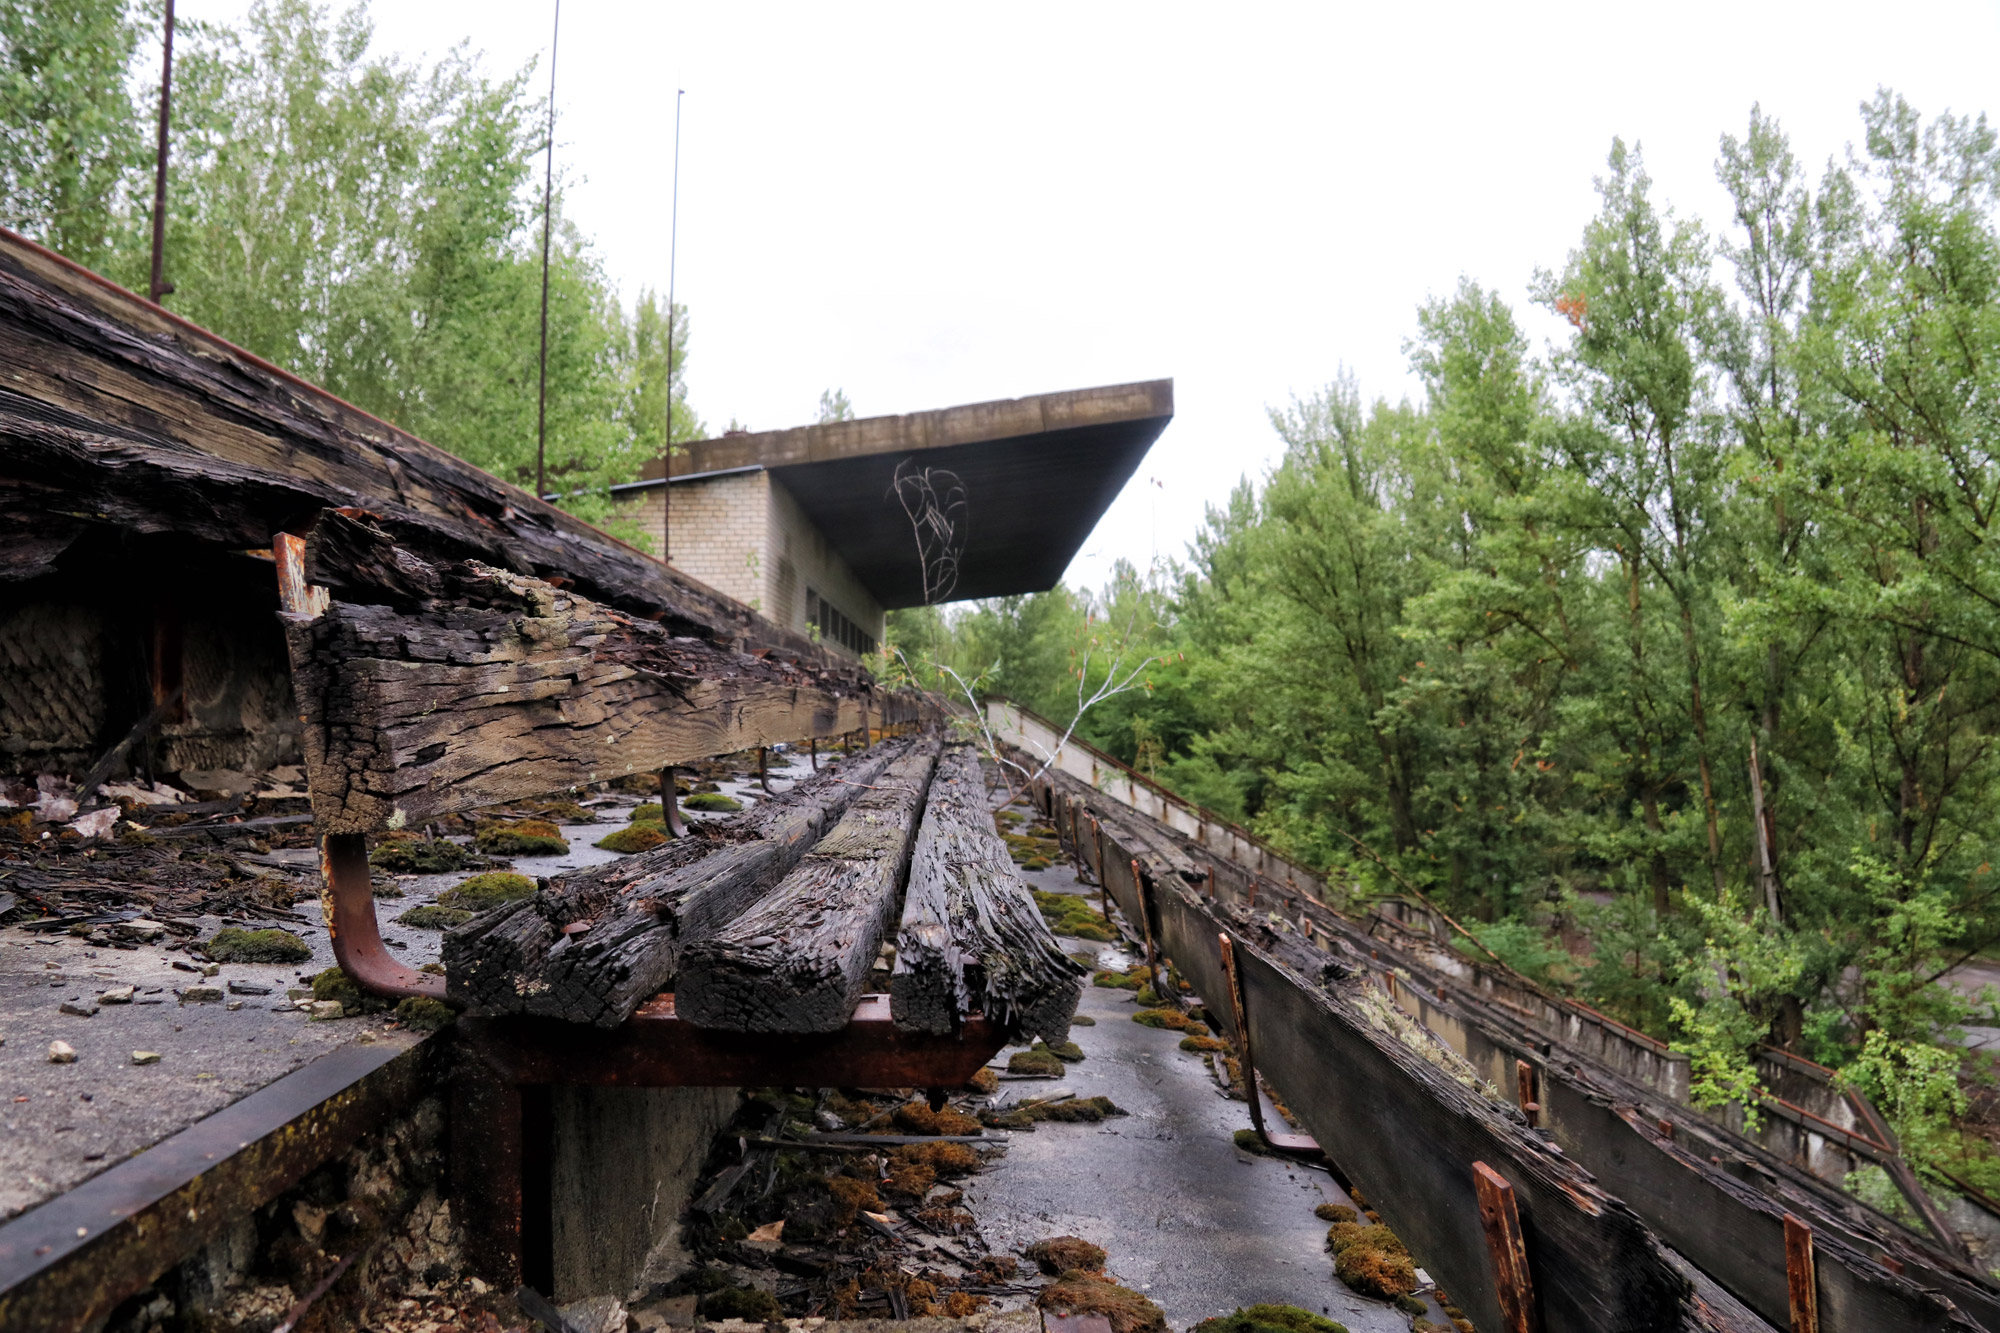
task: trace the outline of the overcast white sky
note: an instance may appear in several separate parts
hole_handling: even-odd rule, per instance
[[[1238,4],[697,4],[567,0],[557,69],[558,167],[573,178],[569,208],[629,301],[641,286],[667,287],[674,89],[684,88],[677,299],[691,311],[689,395],[714,431],[734,418],[758,430],[811,421],[822,389],[842,387],[863,417],[1161,376],[1175,379],[1178,416],[1070,569],[1070,580],[1097,584],[1115,558],[1175,557],[1239,476],[1260,476],[1278,454],[1264,412],[1352,367],[1367,396],[1413,393],[1401,348],[1419,303],[1469,275],[1522,305],[1535,267],[1559,265],[1595,205],[1591,186],[1614,134],[1641,142],[1662,198],[1719,228],[1728,217],[1712,168],[1720,133],[1741,133],[1753,100],[1780,119],[1807,162],[1822,163],[1859,135],[1858,104],[1882,84],[1903,91],[1923,112],[2000,110],[2000,3],[1540,5]],[[500,72],[547,54],[551,0],[406,0],[374,6],[378,47],[419,58],[466,39]],[[180,0],[182,14],[233,21],[246,0]]]

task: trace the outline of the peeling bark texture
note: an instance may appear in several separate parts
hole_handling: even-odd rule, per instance
[[[746,914],[686,951],[676,995],[677,1011],[698,1026],[741,1031],[809,1033],[834,1031],[848,1024],[881,947],[896,918],[914,836],[940,746],[935,738],[925,738],[892,764],[856,800],[845,816],[783,881]]]
[[[778,883],[854,799],[909,743],[888,741],[822,772],[733,819],[692,828],[689,836],[655,850],[545,882],[536,897],[499,908],[447,932],[444,943],[448,995],[481,1015],[522,1012],[612,1028],[673,981],[685,948],[733,919]]]
[[[840,660],[825,649],[579,520],[0,228],[0,456],[0,579],[23,580],[44,574],[73,542],[94,531],[174,532],[227,547],[268,549],[277,531],[296,532],[320,510],[363,505],[397,544],[430,561],[475,558],[518,574],[564,581],[589,598],[717,645],[765,650],[824,667]]]
[[[726,650],[623,613],[536,579],[473,561],[431,563],[389,544],[385,535],[350,517],[328,513],[308,541],[309,568],[345,570],[344,597],[371,596],[377,603],[339,599],[319,616],[284,615],[317,824],[322,834],[410,827],[439,816],[761,745],[915,717],[917,696],[878,692],[860,669],[817,671],[788,661]]]
[[[946,748],[932,785],[913,854],[890,989],[893,1016],[898,1026],[939,1035],[955,1032],[967,1016],[980,1015],[1006,1026],[1011,1040],[1064,1041],[1081,992],[1083,970],[1063,953],[1024,884],[995,828],[976,751],[960,743]]]

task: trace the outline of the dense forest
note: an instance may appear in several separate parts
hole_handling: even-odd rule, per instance
[[[365,5],[335,15],[304,0],[261,0],[237,29],[183,21],[176,26],[164,268],[171,310],[516,484],[534,486],[541,286],[541,156],[548,143],[547,103],[528,97],[529,69],[493,76],[462,46],[427,68],[372,53]],[[119,0],[0,0],[0,222],[141,293],[148,289],[162,21],[157,5]],[[685,310],[677,310],[670,421],[667,310],[655,293],[640,291],[630,310],[617,298],[587,240],[562,215],[559,124],[549,317],[548,484],[570,509],[598,522],[610,518],[608,485],[631,480],[667,443],[701,436],[681,373],[688,337]]]
[[[1283,461],[1215,506],[1183,565],[1120,575],[1100,595],[1058,591],[959,610],[899,614],[894,637],[920,674],[933,661],[1066,723],[1111,671],[1152,660],[1131,688],[1078,719],[1079,735],[1368,894],[1426,893],[1516,966],[1689,1050],[1704,1099],[1738,1100],[1756,1088],[1748,1053],[1766,1041],[1844,1068],[1895,1113],[1917,1153],[1972,1153],[1943,1124],[1963,1103],[1953,1028],[1991,1006],[1940,984],[1946,971],[2000,943],[2000,357],[2000,239],[1993,212],[2000,153],[1984,119],[1933,118],[1885,92],[1863,108],[1860,144],[1814,179],[1763,112],[1721,143],[1717,169],[1735,214],[1711,231],[1657,199],[1638,148],[1613,144],[1584,233],[1528,294],[1565,335],[1538,352],[1504,296],[1469,282],[1419,308],[1406,348],[1422,401],[1367,402],[1350,378],[1270,414]]]

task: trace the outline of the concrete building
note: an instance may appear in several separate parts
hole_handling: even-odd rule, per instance
[[[1159,380],[768,432],[741,433],[685,445],[678,457],[648,463],[642,479],[613,490],[677,569],[749,605],[779,624],[859,655],[873,651],[882,638],[886,610],[943,601],[1041,591],[1054,586],[1088,534],[1172,417],[1172,380]]]

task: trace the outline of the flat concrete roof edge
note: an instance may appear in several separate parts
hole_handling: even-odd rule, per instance
[[[1174,415],[1173,379],[1165,378],[969,404],[914,413],[832,422],[688,443],[674,470],[677,476],[757,465],[776,468],[902,451],[918,451],[1088,427],[1158,420],[1162,426]],[[643,475],[650,480],[665,475],[662,459],[647,463]]]

